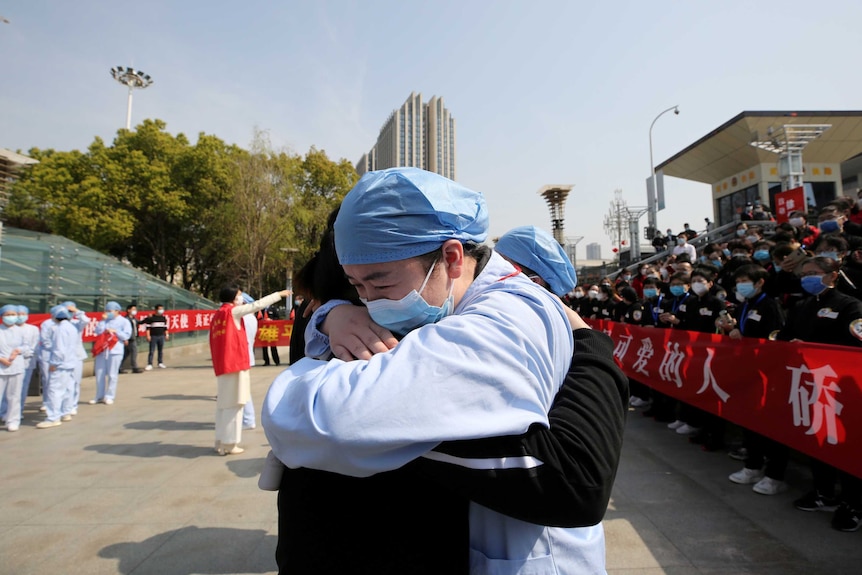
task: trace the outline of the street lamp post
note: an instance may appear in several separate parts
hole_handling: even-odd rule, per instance
[[[657,200],[656,175],[653,157],[652,130],[657,120],[666,113],[673,111],[675,115],[679,114],[678,104],[666,109],[656,116],[650,125],[649,134],[650,168],[650,186],[648,186],[648,226],[654,235],[657,228],[657,213],[658,209]]]
[[[287,298],[287,308],[286,308],[288,319],[293,305],[292,280],[292,271],[294,254],[300,251],[298,248],[288,247],[282,247],[280,250],[287,253],[286,278],[286,289],[291,291]]]
[[[131,117],[133,89],[144,89],[148,87],[153,83],[153,79],[147,74],[142,71],[128,67],[118,66],[111,69],[111,74],[114,79],[120,83],[128,87],[128,97],[126,121],[126,129],[130,131],[131,123]]]

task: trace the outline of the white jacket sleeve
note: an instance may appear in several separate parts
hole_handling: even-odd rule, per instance
[[[270,387],[263,410],[264,427],[275,455],[289,467],[309,467],[348,475],[363,476],[400,467],[443,441],[522,433],[533,423],[547,423],[547,412],[570,364],[573,347],[572,335],[560,303],[522,276],[489,285],[479,297],[460,302],[456,314],[411,332],[394,349],[365,361],[354,362],[302,360],[281,374]]]

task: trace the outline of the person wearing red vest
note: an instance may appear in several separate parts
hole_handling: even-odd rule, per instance
[[[253,314],[277,302],[292,293],[288,290],[273,293],[249,304],[244,304],[241,289],[234,285],[222,287],[219,296],[221,306],[215,313],[211,322],[209,339],[213,365],[217,381],[218,393],[215,423],[215,450],[220,455],[238,454],[245,451],[238,445],[241,439],[242,423],[241,413],[245,404],[250,398],[250,362],[247,339],[242,320],[243,315]]]

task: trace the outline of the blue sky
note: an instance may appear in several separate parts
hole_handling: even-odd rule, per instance
[[[645,179],[649,174],[649,125],[659,112],[678,103],[681,115],[666,114],[653,129],[654,158],[658,164],[744,110],[859,110],[858,24],[862,19],[862,3],[855,1],[639,1],[597,2],[535,0],[519,2],[480,0],[418,2],[403,0],[240,2],[209,1],[30,0],[23,2],[0,1],[0,14],[11,22],[0,26],[0,53],[5,55],[0,85],[0,148],[84,149],[96,135],[110,141],[125,121],[126,91],[108,75],[112,65],[134,66],[152,75],[155,85],[134,95],[133,124],[145,118],[163,118],[172,133],[212,133],[232,143],[248,145],[256,126],[269,132],[273,144],[302,154],[312,145],[355,163],[373,144],[386,117],[414,91],[441,97],[457,121],[457,180],[487,195],[493,236],[519,225],[533,224],[550,230],[549,213],[537,190],[545,184],[575,184],[566,206],[566,236],[585,236],[577,251],[583,259],[587,242],[600,242],[607,257],[612,245],[601,224],[617,188],[632,207],[646,205]],[[679,230],[687,220],[695,227],[712,214],[709,186],[668,178],[666,184],[668,209],[659,213],[659,227]]]

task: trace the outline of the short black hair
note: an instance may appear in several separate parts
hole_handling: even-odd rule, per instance
[[[734,275],[734,280],[737,281],[742,277],[750,278],[754,284],[762,279],[765,280],[770,276],[766,269],[758,264],[746,264],[737,269]]]
[[[137,305],[133,303],[128,305],[127,304],[126,311],[128,311],[132,308],[136,308],[137,306]]]
[[[219,293],[219,301],[222,303],[230,303],[234,301],[237,295],[240,291],[239,286],[235,285],[228,285],[223,287],[222,287]]]

